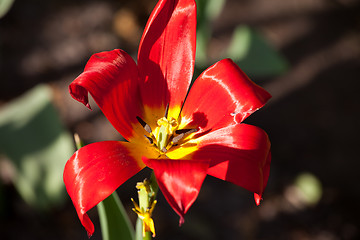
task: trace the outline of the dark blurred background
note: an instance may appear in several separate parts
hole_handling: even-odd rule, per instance
[[[199,1],[199,50],[197,72],[223,57],[241,55],[237,62],[253,80],[274,95],[265,107],[251,116],[246,122],[264,128],[272,141],[272,159],[271,173],[262,204],[256,208],[251,193],[231,184],[211,177],[207,177],[197,200],[186,216],[184,225],[179,228],[177,215],[170,208],[161,194],[154,215],[157,239],[210,239],[317,240],[360,239],[359,202],[360,192],[357,184],[360,166],[359,147],[360,127],[359,123],[360,55],[360,0],[251,0]],[[69,83],[81,73],[89,57],[96,52],[121,48],[136,58],[138,44],[147,19],[156,2],[155,0],[79,0],[75,1],[15,0],[7,13],[0,20],[0,240],[27,239],[87,239],[86,231],[82,227],[70,200],[62,187],[61,176],[65,162],[74,151],[71,134],[77,132],[85,143],[122,139],[98,109],[92,104],[94,110],[90,111],[71,98],[67,89]],[[146,169],[119,188],[119,195],[134,222],[136,217],[131,211],[130,198],[136,196],[135,183],[150,175]],[[63,135],[67,151],[49,150],[50,142],[54,141]],[[88,213],[97,226],[93,239],[102,239],[96,208]],[[28,99],[34,99],[33,95],[40,96],[38,101],[30,104]],[[48,183],[51,176],[55,176],[53,185]],[[35,113],[28,113],[35,109],[42,109]],[[44,171],[34,173],[41,166]],[[247,43],[248,49],[241,49]],[[55,185],[61,187],[53,191]],[[42,157],[46,160],[38,161]]]

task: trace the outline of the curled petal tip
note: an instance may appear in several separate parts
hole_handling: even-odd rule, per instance
[[[261,195],[260,195],[256,193],[254,193],[254,197],[256,205],[259,206],[262,199]]]
[[[179,223],[179,228],[185,221],[183,216],[180,216]]]
[[[73,83],[69,85],[69,91],[71,96],[76,100],[80,102],[86,106],[87,108],[91,110],[91,109],[88,98],[88,90],[83,87]],[[80,74],[79,78],[81,76]]]
[[[90,110],[92,110],[92,109],[89,103],[85,103],[87,104],[83,104]]]

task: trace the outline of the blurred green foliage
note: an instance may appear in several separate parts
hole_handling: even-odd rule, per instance
[[[52,92],[50,88],[45,85],[39,85],[22,96],[12,101],[0,110],[0,153],[6,156],[15,171],[10,176],[11,180],[21,196],[30,205],[43,210],[61,203],[65,200],[65,190],[62,178],[63,169],[66,161],[74,152],[72,137],[64,128],[52,103]]]
[[[207,48],[212,34],[212,30],[211,23],[218,17],[222,10],[226,1],[224,0],[196,0],[197,6],[197,40],[196,57],[196,61],[197,67],[204,68],[208,65]]]
[[[323,194],[322,193],[322,185],[318,178],[314,175],[310,173],[303,173],[298,176],[297,177],[295,181],[295,185],[298,189],[302,195],[303,201],[308,205],[316,205],[320,200]]]
[[[262,77],[279,75],[283,73],[289,68],[289,64],[283,56],[279,54],[277,50],[273,48],[263,36],[252,28],[242,25],[240,25],[235,28],[229,45],[225,51],[218,54],[216,61],[225,58],[230,58],[238,64],[242,70],[252,77]],[[209,62],[208,51],[208,47],[212,34],[212,24],[219,16],[225,6],[226,0],[196,0],[198,13],[197,18],[197,40],[196,63],[195,75],[198,75],[210,65],[215,62]]]
[[[232,39],[230,44],[227,50],[226,57],[232,58],[248,75],[261,77],[266,76],[271,76],[281,74],[285,72],[288,68],[288,62],[268,43],[264,37],[253,29],[247,26],[238,26],[234,31]]]
[[[10,9],[14,1],[15,0],[0,0],[0,18],[2,18]]]

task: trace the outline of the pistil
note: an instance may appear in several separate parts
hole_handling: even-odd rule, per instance
[[[168,149],[167,148],[169,144],[170,140],[179,124],[177,122],[174,118],[170,118],[170,120],[164,117],[160,119],[157,122],[158,127],[155,129],[153,133],[156,139],[157,145],[158,148],[161,152],[166,153]]]
[[[149,143],[153,145],[157,148],[159,152],[163,154],[167,153],[170,148],[174,145],[179,145],[184,138],[190,134],[196,132],[198,129],[178,129],[179,124],[177,120],[172,117],[168,118],[169,105],[167,105],[165,112],[164,117],[157,120],[157,126],[153,131],[148,124],[139,117],[136,117],[140,124],[142,125],[146,132],[148,132],[150,136],[145,135],[145,137],[149,142]]]

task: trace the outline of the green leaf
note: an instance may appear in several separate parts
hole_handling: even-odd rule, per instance
[[[10,161],[15,172],[11,177],[11,180],[22,197],[28,204],[41,209],[46,209],[55,206],[64,202],[66,198],[62,175],[66,161],[74,153],[74,149],[72,137],[64,128],[52,103],[52,91],[47,85],[39,85],[22,96],[5,105],[0,111],[0,153],[5,155]]]
[[[197,6],[197,12],[198,20],[203,21],[210,21],[216,19],[220,14],[225,4],[226,0],[196,0]]]
[[[255,76],[269,76],[278,75],[284,73],[288,69],[289,65],[285,58],[280,55],[259,33],[250,28],[246,26],[238,26],[235,30],[230,44],[227,50],[225,57],[229,57],[233,59],[248,75]]]
[[[226,0],[206,0],[205,13],[210,21],[214,20],[219,16],[223,9],[225,5]]]
[[[116,240],[120,239],[129,240],[133,240],[135,236],[134,230],[132,226],[125,210],[116,192],[116,191],[104,200],[98,204],[98,209],[101,227],[102,232],[103,240]]]
[[[15,0],[0,0],[0,18],[2,18],[10,9],[14,1]]]

